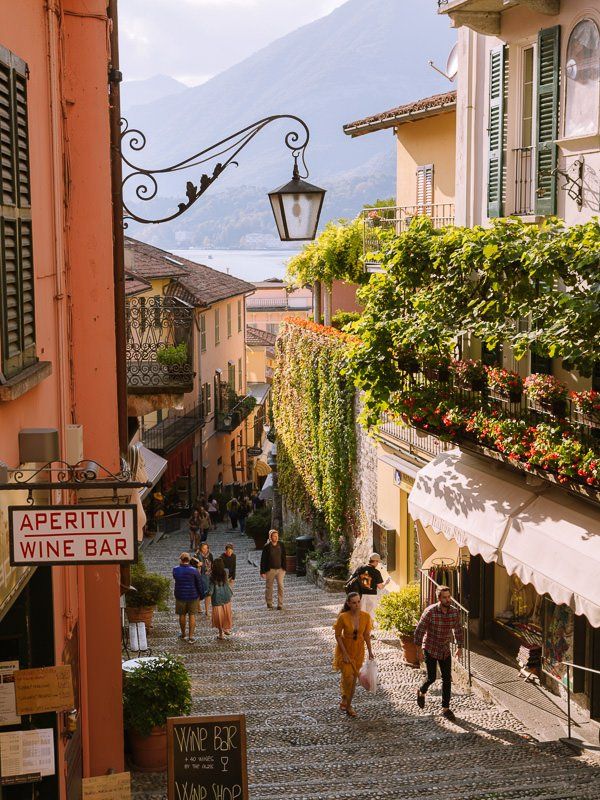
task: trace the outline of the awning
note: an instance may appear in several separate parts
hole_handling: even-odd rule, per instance
[[[592,626],[600,628],[600,514],[591,506],[554,490],[549,490],[540,496],[512,522],[502,546],[502,563],[510,574],[516,573],[524,584],[531,583],[539,594],[548,593],[555,603],[568,605],[578,614],[584,614]]]
[[[455,541],[461,546],[466,546],[471,554],[479,554],[488,562],[498,560],[500,545],[512,518],[535,499],[536,495],[521,484],[507,471],[498,472],[491,464],[489,468],[484,462],[459,451],[454,450],[439,455],[419,471],[408,500],[409,513],[413,519]]]
[[[166,470],[168,465],[168,461],[147,448],[143,444],[138,444],[138,455],[140,459],[138,466],[138,475],[142,474],[144,469],[146,477],[140,477],[139,480],[147,480],[152,483],[152,487],[147,487],[141,490],[140,495],[142,500],[147,496]]]
[[[273,499],[273,475],[271,472],[267,477],[259,494],[259,499],[264,501]]]
[[[271,469],[267,463],[261,459],[257,459],[254,463],[254,470],[257,476],[263,477],[268,475],[271,473]]]

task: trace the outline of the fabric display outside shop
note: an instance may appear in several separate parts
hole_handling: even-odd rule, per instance
[[[499,586],[499,596],[505,595],[500,609],[495,609],[495,622],[509,634],[513,637],[518,647],[516,659],[520,667],[525,670],[539,676],[542,667],[543,621],[543,598],[539,596],[531,584],[524,585],[517,575],[508,576],[507,572],[496,567],[496,582]]]
[[[193,462],[193,436],[179,445],[168,454],[167,458],[168,464],[164,476],[164,481],[167,488],[174,484],[180,476],[188,476],[190,467]]]

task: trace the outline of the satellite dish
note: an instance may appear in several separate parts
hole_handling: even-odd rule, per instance
[[[451,82],[455,81],[458,71],[458,42],[453,47],[448,57],[445,71],[443,71],[436,66],[432,60],[429,60],[429,66],[433,68],[437,72],[443,76]]]
[[[451,81],[455,81],[458,71],[458,42],[453,47],[450,53],[447,61],[446,72],[447,77]]]

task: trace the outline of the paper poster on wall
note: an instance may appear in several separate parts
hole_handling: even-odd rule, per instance
[[[14,675],[19,669],[19,661],[10,661],[0,662],[0,726],[9,726],[21,724],[21,717],[16,712],[15,688]]]
[[[53,728],[0,733],[0,783],[5,784],[20,782],[19,778],[34,781],[42,777],[55,774],[55,769]]]
[[[130,800],[131,796],[131,783],[130,772],[125,772],[87,778],[83,778],[82,782],[83,800]]]
[[[59,665],[59,666],[22,670],[15,673],[15,681],[16,703],[17,710],[21,715],[42,713],[49,711],[60,711],[72,709],[74,705],[74,695],[71,665]]]

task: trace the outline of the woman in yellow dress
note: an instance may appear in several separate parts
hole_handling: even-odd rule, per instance
[[[371,616],[360,609],[360,595],[356,592],[350,592],[334,626],[336,647],[333,664],[334,670],[340,672],[341,701],[340,708],[350,716],[355,717],[356,713],[352,706],[352,702],[360,669],[364,661],[365,649],[366,644],[370,660],[374,659],[371,641]]]

